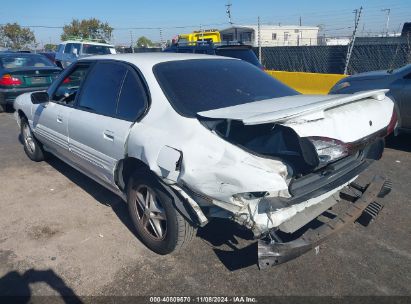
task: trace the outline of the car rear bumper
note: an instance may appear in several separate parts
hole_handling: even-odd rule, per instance
[[[4,89],[0,89],[0,104],[13,104],[13,103],[17,96],[18,96],[24,93],[38,91],[43,91],[48,89],[47,85],[46,87],[40,87],[20,88]]]
[[[335,217],[327,221],[316,221],[323,223],[315,228],[309,228],[300,236],[289,241],[283,241],[275,230],[266,238],[258,241],[258,264],[260,269],[280,264],[290,260],[299,256],[314,248],[338,231],[345,227],[349,224],[353,223],[362,216],[372,219],[377,215],[382,206],[380,202],[375,201],[383,197],[391,191],[391,182],[380,176],[375,176],[371,182],[365,183],[352,182],[339,193],[343,200],[336,205],[344,203],[347,205],[343,211],[337,214],[333,214]]]

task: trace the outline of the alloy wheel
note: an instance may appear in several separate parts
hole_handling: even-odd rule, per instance
[[[158,240],[162,240],[165,238],[167,231],[167,220],[164,208],[162,207],[161,203],[157,198],[154,191],[150,188],[145,185],[140,185],[136,191],[136,197],[135,201],[137,213],[137,217],[143,227],[153,239]]]
[[[35,143],[30,129],[27,123],[25,123],[23,127],[23,137],[25,145],[29,151],[30,153],[34,153],[35,149]]]

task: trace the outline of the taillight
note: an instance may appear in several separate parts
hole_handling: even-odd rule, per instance
[[[17,86],[22,84],[21,80],[12,76],[13,75],[8,74],[4,74],[0,80],[0,85],[5,86]]]
[[[351,148],[350,144],[345,143],[341,141],[335,139],[324,137],[310,137],[308,138],[314,146],[317,152],[320,164],[323,165],[337,160],[342,158],[346,156],[350,153],[350,148]]]
[[[65,84],[70,83],[70,78],[68,77],[64,79],[63,82]]]
[[[397,112],[395,108],[394,108],[391,119],[387,127],[387,135],[391,134],[395,129],[398,119],[397,116]]]

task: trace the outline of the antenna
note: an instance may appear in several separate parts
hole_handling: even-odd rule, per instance
[[[386,12],[386,17],[387,15],[385,30],[386,36],[388,36],[388,30],[390,17],[390,13],[391,9],[387,8],[388,9],[383,9],[380,11]]]
[[[229,21],[229,23],[232,25],[233,24],[232,19],[231,12],[231,8],[232,6],[231,1],[227,1],[229,2],[225,5],[226,7],[226,13],[228,17]]]

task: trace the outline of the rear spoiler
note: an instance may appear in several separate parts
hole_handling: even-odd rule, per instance
[[[385,94],[390,90],[387,89],[379,89],[381,90],[376,90],[354,93],[356,94],[351,94],[344,97],[336,97],[310,104],[278,111],[269,112],[249,117],[243,119],[243,123],[246,125],[250,125],[266,123],[279,122],[287,121],[299,117],[304,116],[327,109],[339,106],[346,104],[360,101],[364,99],[369,98],[377,100],[382,100],[385,98]]]

